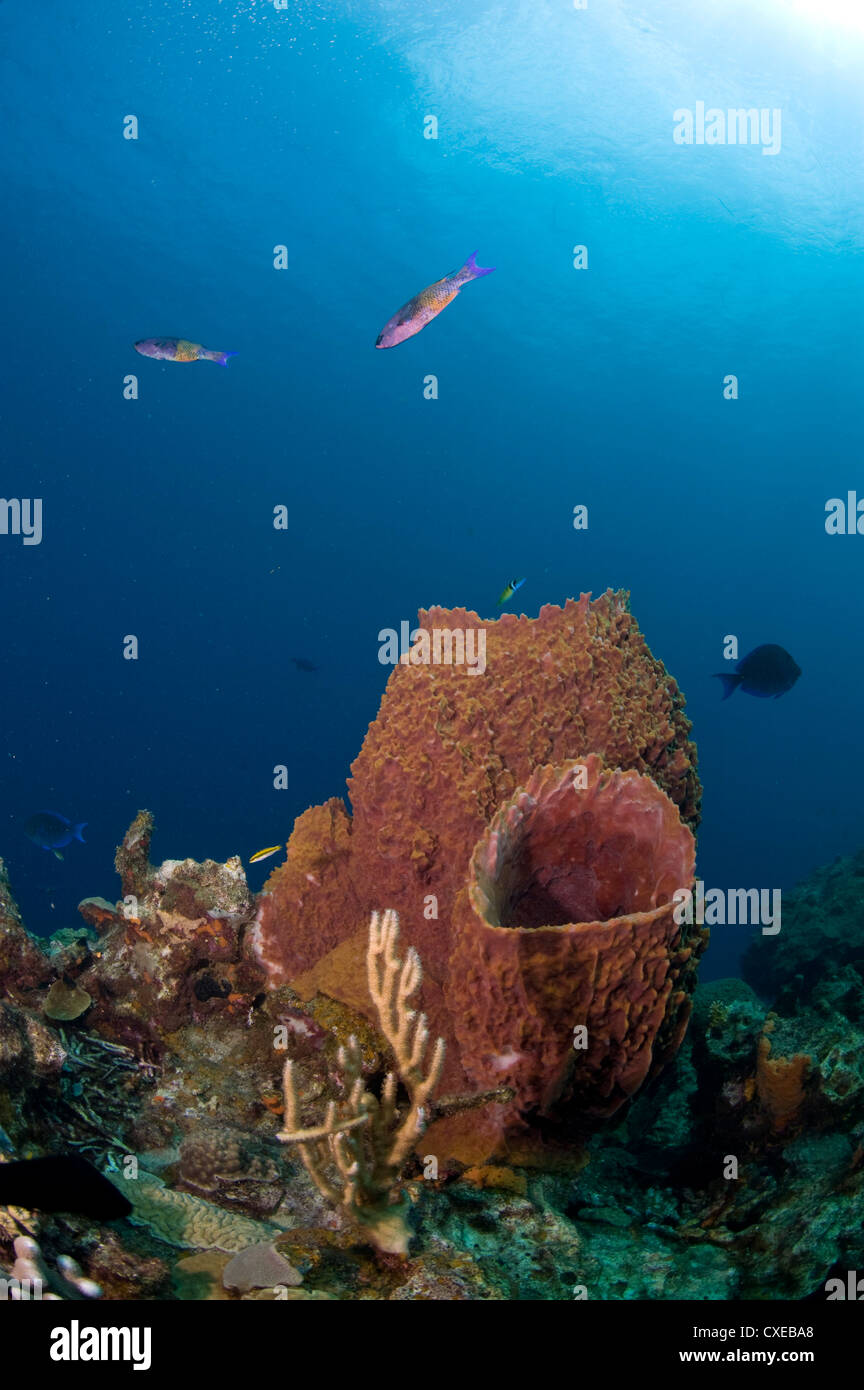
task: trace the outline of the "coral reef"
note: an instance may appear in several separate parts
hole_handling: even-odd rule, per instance
[[[663,870],[666,900],[674,887],[686,887],[693,860],[683,849],[698,818],[700,790],[679,688],[650,653],[628,609],[625,594],[609,592],[591,603],[587,595],[560,608],[544,607],[536,619],[506,615],[487,625],[473,612],[433,609],[419,616],[422,631],[452,634],[483,627],[487,643],[487,672],[476,680],[459,664],[401,664],[394,669],[349,781],[353,815],[336,799],[305,812],[295,824],[284,863],[269,877],[248,942],[273,986],[288,983],[307,1001],[321,992],[375,1019],[363,968],[365,920],[381,901],[399,911],[405,941],[424,958],[423,1006],[433,1032],[447,1040],[444,1085],[459,1090],[478,1078],[493,1079],[478,1053],[490,1051],[462,1016],[464,952],[472,853],[496,815],[502,814],[540,766],[559,767],[594,753],[605,767],[639,773],[645,799],[655,798],[665,830],[682,848]],[[607,1106],[621,1101],[663,1054],[671,1054],[686,1022],[689,976],[702,945],[665,935],[662,960],[640,949],[630,1002],[647,986],[649,998],[632,1016],[638,1032],[620,1068],[621,1085],[600,1079]],[[644,910],[636,881],[623,885],[614,872],[616,840],[611,810],[603,826],[607,844],[590,872],[610,873],[610,883],[597,894],[600,918]],[[575,791],[570,802],[560,801],[561,824],[536,838],[548,860],[532,869],[537,883],[566,878],[558,839],[568,844],[580,835],[579,801]],[[502,1002],[496,1056],[516,1054],[526,1015],[521,985],[502,995],[497,977],[482,986]],[[533,1030],[543,1053],[559,1055],[580,1019],[551,1007]],[[535,1066],[534,1079],[516,1075],[514,1112],[543,1103]],[[628,869],[638,879],[655,829],[628,853]],[[620,1008],[627,987],[621,984],[609,1026],[627,1031],[629,1008]],[[593,921],[585,903],[562,918],[559,903],[552,923]],[[669,1016],[656,1056],[649,1055],[668,1004]],[[559,945],[554,946],[543,969],[552,974]],[[499,1133],[507,1117],[489,1115],[492,1130]],[[596,1062],[602,1042],[598,1011],[591,1022],[598,1025]],[[456,1145],[458,1125],[449,1127],[447,1143]],[[479,956],[474,954],[473,986],[478,987]],[[581,833],[587,835],[591,813],[586,811]],[[619,967],[627,956],[622,934]],[[560,1085],[560,1062],[551,1089]]]
[[[742,974],[760,994],[772,1000],[779,1011],[805,1004],[821,1005],[827,1014],[839,1007],[852,1021],[864,1025],[864,849],[850,859],[836,859],[833,864],[819,868],[790,894],[784,894],[782,931],[779,937],[757,936],[742,960]],[[826,987],[832,997],[825,997]]]
[[[84,901],[85,928],[66,927],[45,943],[27,935],[5,880],[0,885],[0,1161],[63,1150],[85,1154],[130,1195],[132,1215],[107,1227],[82,1216],[0,1208],[0,1278],[43,1280],[47,1297],[257,1300],[824,1299],[827,1279],[864,1266],[864,961],[860,946],[860,856],[822,869],[797,890],[778,937],[761,938],[747,955],[747,978],[692,986],[703,935],[685,936],[671,912],[671,893],[692,875],[692,836],[666,792],[641,769],[613,770],[599,754],[543,763],[501,800],[465,853],[449,917],[430,921],[447,939],[448,1024],[459,1056],[455,1076],[480,1095],[436,1094],[447,1073],[444,1045],[431,1046],[418,954],[388,914],[335,943],[291,985],[269,983],[247,946],[256,911],[237,863],[149,862],[151,819],[141,812],[117,853],[125,899]],[[310,818],[338,849],[339,865],[302,861],[319,883],[353,858],[351,823],[319,808]]]
[[[232,1253],[238,1253],[270,1236],[279,1234],[278,1228],[270,1227],[186,1192],[169,1188],[155,1175],[141,1171],[136,1180],[127,1184],[124,1190],[132,1201],[134,1210],[128,1219],[134,1224],[144,1226],[166,1244],[185,1249],[214,1249]]]
[[[65,1297],[76,1300],[101,1298],[103,1291],[97,1283],[84,1275],[76,1261],[67,1256],[58,1255],[55,1271],[49,1269],[37,1242],[28,1236],[19,1236],[12,1242],[15,1258],[10,1271],[10,1279],[13,1283],[8,1292],[9,1301],[27,1301],[35,1297],[44,1301],[61,1300]]]
[[[12,1001],[25,1002],[30,991],[52,981],[54,973],[48,966],[43,952],[38,943],[26,930],[11,890],[4,862],[0,858],[0,992]]]
[[[225,1267],[222,1273],[222,1281],[225,1289],[234,1289],[241,1293],[247,1293],[253,1289],[265,1289],[275,1287],[296,1287],[302,1284],[302,1275],[268,1242],[247,1247],[234,1256]]]
[[[54,981],[44,1001],[43,1010],[46,1017],[58,1021],[71,1021],[79,1017],[89,1009],[93,1001],[87,992],[65,978]]]
[[[342,1075],[343,1098],[329,1103],[323,1123],[308,1128],[300,1125],[292,1059],[286,1059],[283,1075],[285,1126],[277,1136],[282,1143],[297,1143],[305,1167],[323,1196],[333,1204],[345,1207],[379,1249],[394,1254],[406,1254],[410,1237],[398,1188],[402,1168],[425,1127],[425,1115],[442,1071],[445,1043],[439,1037],[424,1072],[424,1060],[429,1038],[426,1017],[410,1008],[409,1002],[421,983],[422,969],[419,957],[412,947],[402,962],[396,953],[399,925],[395,912],[370,917],[366,975],[382,1032],[393,1051],[397,1066],[385,1076],[379,1099],[364,1086],[360,1049],[352,1036],[337,1056]],[[397,1110],[397,1087],[400,1083],[408,1093],[409,1104],[404,1115]],[[337,1171],[339,1187],[327,1177],[327,1166]]]

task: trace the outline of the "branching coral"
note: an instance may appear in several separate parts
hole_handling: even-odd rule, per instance
[[[353,1035],[337,1054],[343,1082],[343,1100],[329,1102],[323,1124],[305,1128],[298,1121],[299,1106],[291,1059],[285,1061],[283,1076],[285,1128],[277,1136],[282,1143],[297,1143],[305,1168],[326,1200],[347,1210],[382,1252],[406,1254],[409,1236],[399,1185],[401,1169],[427,1122],[429,1102],[440,1078],[446,1044],[438,1037],[425,1074],[423,1065],[429,1039],[426,1017],[408,1005],[422,981],[422,968],[418,953],[411,947],[402,962],[396,953],[399,925],[397,913],[389,911],[371,914],[367,959],[369,991],[377,1010],[380,1027],[393,1052],[397,1067],[386,1075],[379,1099],[365,1088],[360,1049]],[[401,1114],[396,1101],[400,1081],[408,1095],[408,1109]]]
[[[20,1236],[14,1242],[15,1259],[7,1285],[7,1296],[12,1301],[36,1299],[57,1301],[67,1298],[74,1300],[101,1298],[102,1290],[98,1284],[84,1275],[77,1263],[68,1256],[58,1255],[56,1262],[56,1274],[50,1271],[37,1242],[30,1237]]]

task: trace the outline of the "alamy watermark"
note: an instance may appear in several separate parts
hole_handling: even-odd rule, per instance
[[[830,535],[864,535],[864,498],[859,500],[856,491],[849,490],[845,499],[841,498],[830,498],[825,505],[825,532]]]
[[[0,535],[8,535],[23,536],[23,545],[39,545],[42,539],[42,499],[12,498],[0,498]]]
[[[780,108],[706,108],[705,103],[699,100],[694,109],[680,108],[673,113],[673,140],[680,145],[740,145],[761,146],[763,155],[775,155],[780,152],[782,140],[781,131],[782,114]]]
[[[676,924],[721,925],[760,925],[763,935],[777,935],[781,929],[781,889],[711,889],[706,894],[704,882],[698,879],[694,889],[686,888],[676,890],[673,894],[673,916]]]
[[[149,1370],[152,1359],[152,1329],[148,1327],[108,1326],[80,1326],[78,1319],[73,1319],[68,1327],[63,1326],[52,1329],[49,1356],[52,1361],[118,1361],[131,1362],[133,1371]]]
[[[484,628],[456,628],[410,629],[410,622],[402,620],[398,634],[395,629],[381,629],[378,634],[379,648],[378,659],[381,664],[424,665],[450,665],[465,666],[468,675],[484,674],[486,667],[486,632]]]

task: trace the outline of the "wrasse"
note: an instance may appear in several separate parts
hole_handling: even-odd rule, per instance
[[[251,864],[265,859],[279,852],[283,847],[280,843],[278,845],[262,849],[254,853],[250,858],[249,863]]]
[[[393,347],[418,333],[456,297],[463,285],[474,279],[489,275],[495,268],[483,268],[476,265],[476,252],[471,254],[465,264],[458,270],[427,287],[404,305],[387,323],[376,341],[376,348],[384,349]]]
[[[166,361],[187,362],[201,360],[210,360],[227,367],[229,359],[238,354],[234,352],[225,352],[207,349],[200,344],[178,338],[151,338],[137,341],[134,345],[136,351],[147,357]]]
[[[511,580],[498,598],[498,607],[509,601],[509,600],[525,583],[527,579],[523,578],[518,580]]]

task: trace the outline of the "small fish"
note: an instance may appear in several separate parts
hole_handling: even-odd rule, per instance
[[[132,1204],[102,1173],[84,1158],[76,1155],[54,1155],[46,1157],[0,1164],[0,1205],[21,1207],[48,1213],[62,1212],[80,1214],[97,1221],[109,1221],[128,1215],[132,1210]]]
[[[761,698],[778,698],[792,687],[802,673],[795,661],[786,650],[776,644],[766,644],[756,648],[738,662],[733,673],[715,673],[715,677],[723,683],[724,690],[723,699],[729,698],[739,686],[743,692]]]
[[[234,352],[224,352],[205,348],[199,344],[179,338],[152,338],[137,341],[134,345],[136,351],[146,357],[167,361],[186,362],[201,360],[210,360],[227,367],[229,359],[238,354]]]
[[[451,302],[465,284],[472,280],[492,273],[495,267],[483,268],[476,265],[476,251],[468,259],[462,267],[430,285],[405,304],[387,323],[376,341],[375,347],[381,349],[394,347],[419,332]]]
[[[290,659],[297,668],[299,670],[310,672],[315,672],[319,668],[306,658],[299,657],[291,657]]]
[[[24,833],[36,844],[44,849],[52,851],[59,860],[63,861],[63,856],[59,851],[75,840],[85,844],[82,833],[88,822],[74,824],[62,816],[47,812],[40,812],[30,818],[24,827]]]
[[[249,863],[251,864],[266,859],[282,850],[283,846],[279,844],[274,846],[262,849],[254,853],[250,858]]]
[[[523,578],[519,580],[511,580],[498,598],[498,607],[509,601],[509,600],[525,583],[527,579]]]

